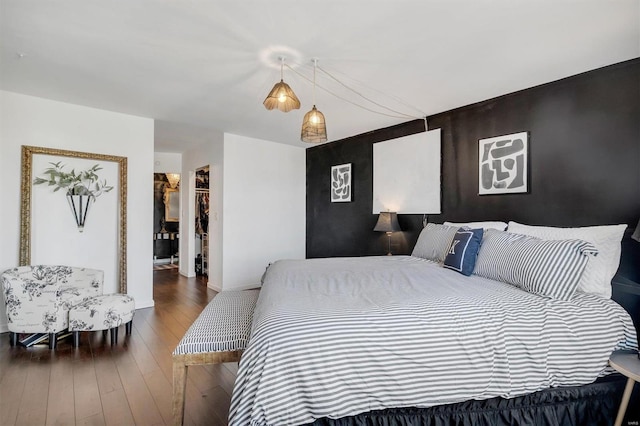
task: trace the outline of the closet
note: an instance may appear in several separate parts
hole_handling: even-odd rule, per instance
[[[208,275],[209,237],[208,239],[209,216],[209,166],[204,167],[196,170],[195,183],[195,251],[196,256],[195,265],[195,269],[196,275]]]

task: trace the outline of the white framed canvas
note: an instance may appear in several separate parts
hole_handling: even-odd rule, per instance
[[[528,193],[528,132],[521,132],[512,134],[479,140],[479,195],[518,193]]]
[[[392,211],[401,214],[441,214],[441,129],[435,129],[385,141],[378,142],[373,144],[373,191],[372,214],[377,214],[382,211]]]
[[[330,190],[331,198],[331,202],[351,202],[352,194],[352,163],[348,163],[344,164],[338,165],[331,167],[331,186]]]

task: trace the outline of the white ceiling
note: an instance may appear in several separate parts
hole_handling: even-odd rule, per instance
[[[265,110],[261,102],[280,76],[276,58],[284,53],[290,65],[309,78],[313,75],[311,59],[365,96],[413,117],[433,114],[640,56],[640,0],[549,0],[542,1],[486,0],[315,0],[211,0],[207,1],[169,0],[0,0],[0,87],[5,90],[151,118],[163,124],[156,127],[156,151],[179,152],[206,140],[206,128],[305,147],[299,140],[302,117],[312,106],[312,84],[286,68],[284,77],[302,101],[301,109],[286,113]],[[318,89],[316,104],[326,117],[330,141],[410,120],[370,113]],[[317,84],[361,105],[366,102],[318,72]]]

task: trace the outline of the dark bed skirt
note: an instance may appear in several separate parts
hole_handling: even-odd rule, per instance
[[[425,408],[404,408],[373,411],[339,419],[320,418],[311,425],[315,426],[401,426],[417,425],[424,426],[494,426],[499,425],[512,426],[517,425],[521,426],[528,425],[543,426],[612,425],[615,419],[626,381],[624,376],[613,374],[588,385],[576,387],[553,388],[510,399],[496,398],[485,400],[472,400],[459,403]],[[628,407],[633,408],[633,401]]]

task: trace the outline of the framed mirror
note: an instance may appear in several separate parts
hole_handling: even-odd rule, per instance
[[[20,265],[44,264],[84,267],[104,270],[104,293],[127,293],[127,198],[127,158],[117,156],[29,146],[22,146],[21,193],[21,223],[19,261]]]
[[[174,188],[166,187],[164,191],[165,217],[165,222],[179,222],[179,199],[180,193],[178,188]]]

